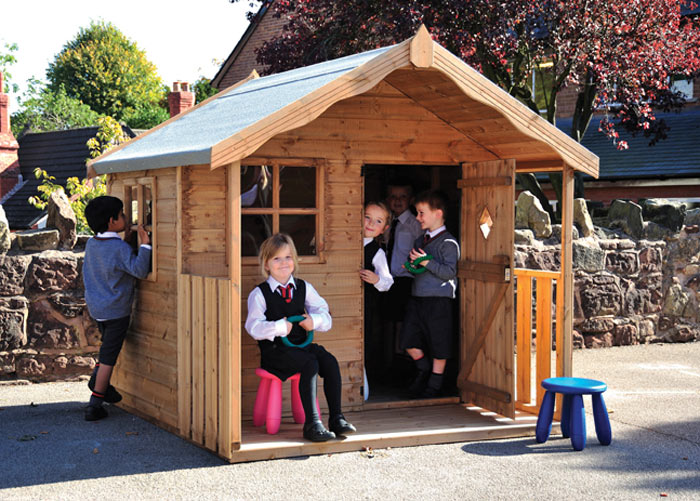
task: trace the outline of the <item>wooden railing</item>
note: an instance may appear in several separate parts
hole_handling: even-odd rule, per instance
[[[556,317],[556,376],[563,376],[563,355],[562,328],[563,310],[562,287],[557,287],[561,282],[561,272],[524,269],[515,269],[514,273],[517,283],[516,320],[516,409],[534,413],[538,412],[544,393],[541,383],[542,380],[553,376],[551,364],[552,348],[553,321]],[[532,353],[532,339],[533,315],[535,320],[535,356],[533,361]],[[533,363],[534,361],[534,375],[535,397],[533,402]],[[556,302],[553,303],[555,280],[557,293]],[[557,312],[553,315],[553,304]],[[533,290],[535,301],[533,306]]]

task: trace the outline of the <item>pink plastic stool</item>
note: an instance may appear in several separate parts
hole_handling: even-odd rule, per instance
[[[275,434],[279,431],[281,420],[282,394],[282,380],[262,368],[256,368],[256,375],[261,378],[257,393],[253,415],[253,424],[257,427],[266,424],[266,430],[268,434]],[[300,374],[297,373],[290,377],[292,397],[292,412],[295,423],[300,424],[305,423],[305,415],[301,401],[299,391],[299,384]],[[320,417],[320,408],[317,399],[316,404]]]

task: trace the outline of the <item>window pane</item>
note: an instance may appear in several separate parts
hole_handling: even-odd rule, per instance
[[[299,255],[316,255],[316,215],[280,215],[280,232],[288,233],[293,239]]]
[[[268,166],[241,166],[241,207],[245,208],[254,207],[263,207],[267,208],[272,207],[272,168]]]
[[[272,216],[268,215],[242,215],[241,220],[242,230],[241,247],[242,256],[258,256],[260,246],[265,239],[272,235]]]
[[[280,207],[285,208],[316,208],[316,169],[311,167],[286,167],[282,166],[279,168],[280,174]]]
[[[144,185],[143,189],[144,197],[144,222],[145,226],[152,226],[152,194],[151,185]]]
[[[131,224],[138,224],[139,220],[138,207],[138,186],[136,185],[131,187],[131,211],[130,220]]]

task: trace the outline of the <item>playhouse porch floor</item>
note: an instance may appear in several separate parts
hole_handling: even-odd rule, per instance
[[[314,443],[303,440],[300,425],[294,423],[291,417],[283,418],[279,432],[274,435],[267,434],[264,427],[253,427],[252,420],[243,422],[241,448],[235,452],[230,462],[239,462],[362,450],[366,448],[379,449],[390,447],[398,447],[530,436],[534,435],[537,416],[518,411],[514,420],[509,419],[473,406],[456,403],[445,403],[438,405],[397,408],[393,406],[345,413],[347,419],[357,427],[358,432],[343,439],[338,439],[323,443]]]

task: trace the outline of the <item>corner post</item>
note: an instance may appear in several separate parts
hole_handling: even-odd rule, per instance
[[[562,275],[560,287],[562,291],[557,298],[563,302],[562,309],[561,319],[556,319],[562,322],[561,326],[558,326],[557,331],[561,332],[562,350],[561,368],[557,368],[563,377],[571,377],[572,373],[573,329],[573,289],[574,285],[573,278],[572,249],[573,209],[574,185],[574,169],[566,163],[562,175],[562,226],[561,249],[561,267]]]

